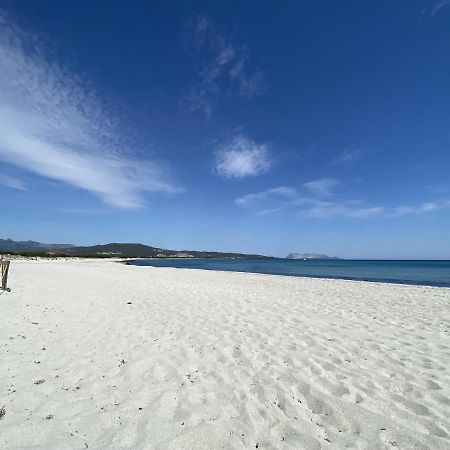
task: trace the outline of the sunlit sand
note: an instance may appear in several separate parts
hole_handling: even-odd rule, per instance
[[[450,445],[450,382],[449,289],[333,280],[325,280],[237,273],[127,266],[113,261],[86,260],[58,261],[12,261],[9,284],[13,291],[0,295],[1,319],[0,409],[4,405],[4,415],[0,422],[0,448],[70,449],[74,448],[197,449],[260,448],[326,449],[353,448],[449,449]]]

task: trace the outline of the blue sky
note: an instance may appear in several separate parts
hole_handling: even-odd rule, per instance
[[[140,242],[167,248],[253,252],[282,256],[294,251],[317,252],[356,258],[450,258],[450,1],[417,0],[258,2],[160,2],[10,1],[0,0],[0,237],[83,244],[114,242]]]

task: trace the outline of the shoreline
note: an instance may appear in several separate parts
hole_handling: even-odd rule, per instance
[[[234,273],[244,273],[285,277],[304,278],[308,278],[324,280],[335,280],[352,281],[370,283],[396,285],[417,286],[434,287],[450,289],[450,283],[440,282],[422,282],[411,280],[385,279],[369,278],[345,277],[327,275],[289,274],[284,274],[264,272],[257,272],[238,270],[231,270],[202,267],[203,268],[195,267],[161,266],[149,264],[133,264],[132,261],[140,261],[136,258],[130,258],[126,260],[120,261],[127,265],[138,267],[171,268],[183,270],[201,270],[217,272]],[[154,258],[142,258],[142,260],[150,260]],[[173,258],[173,260],[182,259],[184,258]],[[351,260],[354,261],[361,261],[359,260]]]
[[[176,261],[181,260],[207,260],[212,259],[239,260],[242,258],[186,258],[168,257],[160,258],[144,257],[140,258],[136,257],[103,257],[67,256],[56,256],[54,257],[17,255],[3,254],[3,257],[12,261],[93,261],[108,261],[117,262],[126,265],[138,267],[173,268],[177,269],[198,270],[203,270],[217,272],[227,272],[257,274],[275,276],[301,278],[308,278],[323,280],[337,280],[361,282],[377,284],[434,287],[450,289],[450,283],[443,282],[423,281],[392,279],[369,278],[369,277],[362,278],[346,276],[320,275],[298,274],[285,274],[265,272],[256,272],[240,270],[231,270],[210,268],[165,266],[161,266],[149,264],[133,264],[134,261],[140,261],[153,260],[157,261],[166,260]],[[364,260],[358,259],[354,260],[338,259],[341,261],[369,262],[373,261],[388,262],[448,262],[449,260]],[[275,259],[288,259],[286,258],[272,258]],[[324,262],[329,260],[320,260]]]

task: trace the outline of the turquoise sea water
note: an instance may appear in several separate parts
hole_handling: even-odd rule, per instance
[[[204,259],[183,259],[144,259],[129,261],[127,263],[142,266],[169,267],[178,268],[246,272],[280,275],[325,278],[330,278],[393,283],[450,287],[450,261],[415,261],[369,260],[311,260],[269,259],[254,260],[248,259],[222,259],[218,258]]]

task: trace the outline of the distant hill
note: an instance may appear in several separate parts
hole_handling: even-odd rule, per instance
[[[33,241],[14,241],[10,239],[0,239],[0,251],[6,252],[19,253],[27,252],[32,253],[42,253],[59,250],[66,250],[74,246],[70,244],[47,244],[39,242]]]
[[[299,253],[291,253],[285,258],[290,259],[338,259],[340,258],[335,256],[331,257],[327,255],[323,254],[303,253],[305,254]]]
[[[156,257],[159,253],[163,254],[166,250],[137,243],[109,243],[109,244],[86,246],[73,247],[66,250],[67,254],[79,256],[89,255],[120,256],[145,257]]]
[[[208,257],[263,258],[265,257],[261,255],[252,255],[237,253],[209,252],[209,251],[174,250],[159,248],[137,243],[109,243],[109,244],[80,247],[75,247],[65,250],[66,254],[79,256],[90,255],[116,256],[127,257],[180,257],[203,258]]]
[[[33,241],[14,241],[10,239],[0,240],[0,252],[19,253],[34,253],[57,254],[72,256],[88,256],[111,257],[157,257],[161,258],[174,257],[197,258],[245,258],[250,259],[268,258],[261,255],[234,253],[214,252],[206,251],[174,250],[159,248],[137,243],[112,243],[100,245],[86,246],[76,246],[69,244],[46,244]]]

